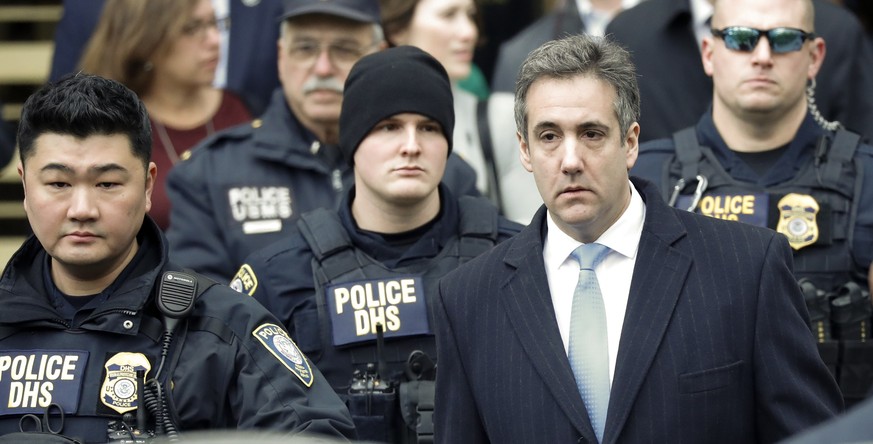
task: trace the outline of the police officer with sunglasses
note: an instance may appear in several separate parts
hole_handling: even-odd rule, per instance
[[[641,145],[639,158],[631,173],[658,183],[670,204],[714,217],[765,226],[785,234],[794,250],[794,273],[818,298],[811,313],[831,325],[816,332],[823,358],[829,364],[849,405],[867,396],[873,383],[873,348],[868,345],[871,304],[868,291],[873,280],[873,158],[873,148],[858,135],[844,129],[839,122],[831,122],[817,110],[814,94],[816,76],[826,55],[826,42],[815,34],[812,0],[715,0],[711,35],[702,42],[702,60],[705,72],[713,79],[712,104],[695,126],[676,132],[672,138],[652,141]]]

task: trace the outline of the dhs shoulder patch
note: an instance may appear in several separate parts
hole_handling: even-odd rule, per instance
[[[248,264],[243,264],[237,273],[231,281],[229,285],[231,288],[241,293],[252,296],[257,289],[258,281],[256,276],[251,268]]]
[[[314,379],[309,363],[301,351],[291,339],[282,327],[271,323],[265,323],[255,329],[252,333],[262,344],[268,350],[296,376],[297,376],[306,387],[310,387],[313,383]]]

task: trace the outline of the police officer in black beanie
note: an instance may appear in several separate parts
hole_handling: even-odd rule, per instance
[[[257,299],[285,323],[291,335],[349,406],[361,439],[382,442],[412,442],[432,436],[433,383],[436,357],[431,303],[439,277],[519,231],[521,226],[502,218],[487,198],[453,196],[440,182],[451,147],[454,122],[452,93],[446,72],[439,62],[418,48],[402,46],[366,56],[353,67],[346,82],[340,121],[340,146],[346,161],[353,165],[355,182],[337,211],[321,210],[303,214],[291,236],[248,257],[231,284]]]

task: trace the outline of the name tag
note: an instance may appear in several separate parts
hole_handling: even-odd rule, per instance
[[[231,214],[234,220],[241,223],[247,221],[289,219],[293,213],[292,206],[291,191],[289,187],[266,186],[247,186],[243,187],[234,187],[227,190],[228,203]]]
[[[327,287],[326,295],[332,322],[333,344],[338,346],[367,341],[375,340],[377,326],[381,325],[385,338],[430,334],[424,286],[421,277],[401,277],[397,278],[350,282]]]
[[[704,215],[721,219],[738,221],[763,227],[767,227],[769,208],[769,194],[707,194],[700,199],[696,211]],[[686,208],[690,205],[692,196],[682,195],[677,200],[676,208]]]
[[[65,413],[77,413],[82,385],[89,355],[87,351],[53,350],[18,350],[9,352],[0,352],[0,415],[15,415],[29,413],[42,413],[51,403],[58,404]]]

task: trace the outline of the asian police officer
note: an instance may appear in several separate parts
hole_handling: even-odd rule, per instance
[[[10,443],[39,438],[65,442],[61,434],[85,442],[123,441],[201,429],[269,429],[285,432],[310,432],[343,437],[354,437],[353,424],[347,410],[320,373],[291,340],[279,321],[260,305],[227,288],[167,262],[167,242],[147,213],[151,205],[151,193],[157,172],[150,160],[150,120],[142,103],[133,92],[117,82],[90,75],[74,75],[40,88],[24,105],[19,128],[20,162],[18,168],[24,189],[24,208],[34,233],[12,257],[0,280],[0,434]],[[41,431],[37,438],[10,434]]]

